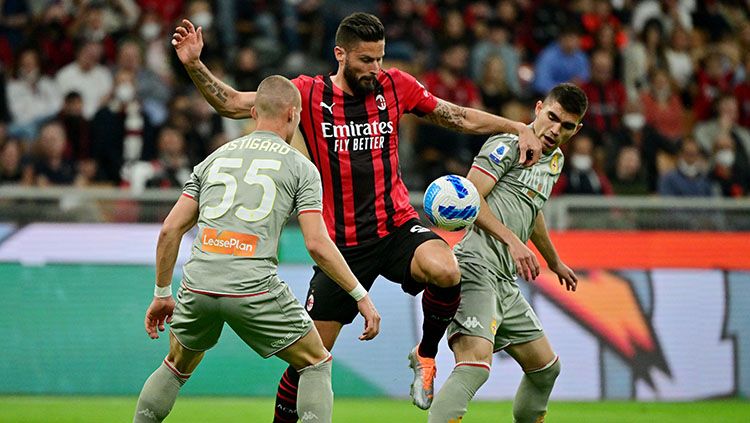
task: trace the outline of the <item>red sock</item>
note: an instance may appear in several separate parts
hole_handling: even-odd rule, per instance
[[[295,423],[299,420],[296,408],[298,384],[299,380],[299,375],[293,367],[289,366],[280,380],[276,398],[274,418],[273,423]]]

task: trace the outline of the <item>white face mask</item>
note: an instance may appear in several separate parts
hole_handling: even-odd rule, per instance
[[[733,166],[735,159],[735,154],[733,150],[727,149],[723,149],[716,152],[715,157],[715,162],[719,165],[728,168]]]
[[[205,11],[199,12],[192,16],[191,20],[195,27],[203,27],[203,30],[208,30],[211,28],[213,21],[213,16],[210,12]]]
[[[158,23],[150,22],[145,24],[141,27],[140,32],[142,38],[147,41],[151,41],[160,35],[161,31],[161,27]]]
[[[578,154],[573,154],[571,158],[571,166],[577,170],[584,172],[591,169],[593,164],[592,161],[592,157],[588,155]]]
[[[690,178],[695,178],[701,174],[701,167],[697,163],[693,164],[687,164],[684,160],[680,159],[678,162],[678,169],[686,176]]]
[[[628,113],[623,116],[622,121],[625,126],[631,130],[636,131],[642,129],[645,125],[646,121],[644,116],[640,113]]]
[[[128,102],[132,101],[135,97],[135,89],[132,84],[126,83],[125,84],[121,84],[117,86],[115,93],[117,99],[123,102]]]

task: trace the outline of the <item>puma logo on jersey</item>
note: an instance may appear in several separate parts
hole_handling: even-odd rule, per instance
[[[313,413],[309,411],[307,411],[302,415],[300,420],[304,422],[305,421],[319,420],[318,416]]]
[[[334,110],[332,110],[335,104],[335,102],[330,104],[330,106],[325,103],[322,100],[320,103],[320,106],[326,108],[332,115],[333,111]]]
[[[469,329],[473,329],[478,327],[484,329],[484,328],[475,316],[468,316],[463,324],[463,326]]]
[[[430,232],[430,230],[429,229],[419,225],[415,225],[410,228],[410,232],[413,233],[423,233]]]

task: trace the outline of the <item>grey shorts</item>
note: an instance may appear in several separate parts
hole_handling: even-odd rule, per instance
[[[501,280],[493,271],[478,264],[469,262],[460,262],[461,278],[461,300],[459,308],[447,331],[449,341],[457,335],[477,336],[488,340],[493,343],[495,352],[508,346],[528,342],[544,336],[542,325],[531,307],[521,293],[516,281]]]
[[[172,332],[183,347],[195,351],[205,351],[211,348],[217,343],[225,323],[250,347],[263,357],[267,358],[292,344],[307,334],[313,326],[311,319],[286,284],[280,281],[267,292],[256,296],[239,297],[215,296],[196,293],[182,286],[178,289],[177,302],[170,327]]]

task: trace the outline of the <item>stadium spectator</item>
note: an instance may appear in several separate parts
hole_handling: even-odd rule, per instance
[[[363,264],[355,269],[369,288],[378,274],[400,282],[405,290],[413,295],[424,289],[422,300],[424,316],[423,337],[410,354],[415,375],[412,392],[414,402],[421,408],[428,408],[431,401],[437,345],[458,305],[459,294],[457,265],[450,249],[438,236],[422,226],[408,200],[408,193],[399,173],[397,150],[399,121],[403,113],[416,113],[437,124],[470,133],[519,132],[521,157],[531,164],[537,160],[541,144],[528,126],[476,110],[458,106],[433,96],[411,76],[397,69],[382,70],[381,63],[385,49],[384,28],[377,17],[364,13],[356,13],[343,20],[339,27],[334,55],[338,63],[337,73],[329,76],[301,77],[293,79],[303,97],[303,104],[311,104],[311,109],[303,114],[300,128],[308,144],[293,144],[310,156],[326,177],[323,183],[326,219],[330,236],[344,249],[348,259]],[[172,41],[179,57],[201,92],[224,116],[246,117],[255,99],[255,93],[238,92],[215,78],[200,60],[202,43],[201,34],[187,19],[176,30]],[[337,288],[323,272],[316,271],[311,283],[309,313],[319,326],[325,345],[331,348],[343,325],[351,322],[356,313],[346,293]],[[295,369],[288,369],[282,380],[282,392],[277,398],[278,421],[288,421],[297,418],[294,402],[289,399],[297,389]],[[372,133],[376,123],[378,135],[361,137],[351,133]],[[360,247],[366,242],[369,248],[365,251]],[[526,150],[534,150],[530,160]],[[350,169],[342,174],[339,169]]]
[[[691,31],[693,27],[692,14],[695,10],[697,3],[693,0],[642,0],[637,2],[632,9],[631,25],[634,31],[639,32],[647,26],[650,21],[658,21],[668,34],[676,27],[679,26]]]
[[[72,91],[76,91],[81,94],[83,101],[83,114],[86,119],[91,119],[99,108],[105,103],[112,89],[112,74],[108,69],[99,63],[102,55],[102,47],[100,42],[88,40],[81,40],[78,45],[75,61],[60,69],[56,75],[56,81],[63,96]]]
[[[161,125],[166,119],[168,113],[166,106],[172,95],[170,84],[149,68],[143,66],[143,53],[140,45],[135,39],[127,39],[119,44],[119,49],[117,54],[116,69],[127,71],[135,75],[135,85],[137,96],[142,106],[144,113],[149,116],[150,121],[155,125]]]
[[[734,76],[731,69],[725,63],[726,57],[719,51],[715,50],[711,50],[703,60],[703,66],[699,67],[696,75],[697,91],[692,109],[694,113],[694,117],[697,123],[711,118],[712,108],[716,101],[727,94],[731,94],[733,88],[732,83]]]
[[[389,24],[386,27],[386,37],[389,41],[389,47],[385,55],[389,58],[404,58],[408,60],[425,64],[428,58],[423,56],[433,45],[433,34],[423,23],[415,0],[398,0],[391,2],[383,2],[386,9],[382,19]]]
[[[712,183],[708,177],[707,172],[705,158],[698,143],[690,135],[681,141],[678,157],[677,167],[661,176],[659,180],[658,193],[662,196],[695,197],[706,197],[715,195],[715,190]]]
[[[96,113],[91,123],[92,152],[99,166],[97,179],[102,182],[119,186],[123,181],[128,182],[131,178],[130,166],[141,160],[152,160],[155,156],[155,129],[147,116],[143,111],[135,88],[135,76],[127,70],[119,70],[115,76],[115,85],[109,97],[110,101]]]
[[[510,93],[514,96],[521,96],[521,88],[518,76],[518,71],[520,64],[520,58],[519,54],[512,44],[509,29],[505,27],[499,20],[491,20],[489,23],[489,33],[487,37],[475,44],[471,50],[471,76],[478,82],[484,78],[490,76],[485,73],[485,68],[489,59],[494,56],[498,56],[501,58],[503,65],[502,69],[496,69],[495,72],[502,72],[494,77],[503,80]]]
[[[146,183],[146,186],[152,188],[181,188],[189,178],[192,168],[186,149],[185,140],[182,134],[174,128],[168,127],[163,127],[159,133],[157,140],[157,148],[156,161],[152,162],[153,168],[153,174]]]
[[[648,76],[651,69],[658,68],[667,68],[667,63],[665,53],[665,41],[663,25],[656,19],[648,21],[639,33],[638,39],[634,40],[627,46],[623,52],[623,80],[628,96],[629,101],[638,101],[640,93],[647,87],[648,81]]]
[[[675,86],[668,70],[661,68],[654,68],[650,73],[648,88],[641,93],[640,102],[647,124],[654,128],[659,134],[674,142],[686,135],[688,118],[680,94],[675,90]]]
[[[576,291],[578,277],[559,257],[547,231],[542,208],[563,168],[563,156],[559,146],[566,143],[580,130],[587,103],[584,92],[570,84],[556,86],[543,100],[536,103],[534,120],[531,125],[542,134],[545,141],[544,155],[530,173],[519,164],[515,135],[501,134],[489,138],[476,158],[468,177],[483,198],[482,208],[490,212],[481,212],[475,223],[455,249],[461,270],[461,305],[449,328],[447,337],[454,354],[456,366],[438,393],[428,415],[428,423],[460,422],[477,391],[488,379],[495,351],[504,350],[513,358],[524,372],[513,403],[513,422],[542,422],[546,414],[549,398],[561,368],[559,359],[552,348],[534,311],[521,293],[517,280],[519,276],[531,282],[540,274],[540,267],[535,255],[525,244],[530,239],[541,253],[550,269],[568,291]]]
[[[422,124],[419,128],[417,141],[415,149],[418,155],[423,177],[421,187],[425,187],[437,177],[448,173],[465,175],[468,170],[468,164],[471,156],[472,146],[472,136],[467,134],[457,134],[453,131],[442,126],[430,124]],[[466,45],[458,43],[448,46],[442,51],[439,65],[436,69],[425,74],[422,79],[426,89],[438,97],[457,105],[475,108],[482,108],[482,99],[476,84],[466,75],[469,54]]]
[[[258,131],[243,139],[277,147],[266,149],[241,147],[217,152],[199,165],[163,225],[157,244],[154,296],[145,316],[145,330],[153,340],[170,323],[170,350],[163,362],[145,382],[136,405],[134,423],[161,421],[169,414],[180,390],[201,361],[206,351],[216,344],[226,322],[242,340],[264,358],[275,355],[289,363],[300,375],[298,400],[301,419],[328,423],[332,422],[331,356],[302,306],[277,274],[278,246],[281,230],[292,213],[297,213],[305,244],[311,256],[354,300],[366,323],[362,339],[371,339],[378,334],[380,318],[366,291],[355,277],[326,233],[321,204],[320,176],[309,162],[288,147],[300,120],[301,104],[298,91],[287,79],[277,76],[263,81],[259,87],[252,115],[258,122]],[[231,180],[244,179],[259,168],[278,170],[262,176],[263,198],[258,209],[246,209],[244,205],[257,204],[257,191],[246,188],[234,191],[229,205],[224,198],[230,186],[216,183],[212,174],[216,170]],[[197,222],[202,234],[195,239],[192,256],[186,264],[177,306],[172,296],[171,282],[181,239]],[[225,247],[225,239],[237,240],[239,247]]]
[[[501,56],[497,55],[487,57],[479,76],[477,83],[481,96],[481,101],[486,111],[495,114],[502,114],[501,111],[508,102],[517,98],[517,97],[505,78],[506,70],[506,65]]]
[[[41,127],[38,138],[33,148],[35,153],[34,164],[35,185],[42,187],[54,185],[72,185],[83,186],[88,184],[92,176],[89,168],[84,172],[77,172],[74,162],[65,159],[64,155],[67,143],[63,126],[57,121],[51,121],[46,123]]]
[[[627,43],[627,35],[619,18],[613,12],[613,6],[609,0],[593,0],[591,10],[586,11],[581,15],[580,19],[583,32],[581,39],[581,46],[584,51],[592,51],[596,49],[599,42],[599,35],[604,28],[608,28],[612,35],[613,45],[619,49],[623,48]]]
[[[614,168],[609,178],[612,186],[613,193],[617,195],[646,195],[650,194],[646,172],[642,165],[640,154],[639,150],[634,146],[624,146],[619,151],[617,155]]]
[[[65,158],[69,160],[92,160],[91,131],[91,127],[90,122],[83,117],[83,102],[79,93],[72,91],[65,96],[62,107],[57,116],[57,120],[63,125],[68,142],[65,153]]]
[[[742,71],[743,75],[743,79],[739,81],[733,90],[733,94],[737,101],[739,109],[739,114],[738,123],[745,128],[750,129],[750,49],[744,53]],[[748,30],[750,33],[750,25]]]
[[[57,85],[53,79],[42,73],[39,54],[35,49],[24,49],[19,53],[13,77],[7,84],[7,94],[11,100],[8,104],[13,120],[9,130],[11,134],[30,141],[36,138],[40,125],[59,111],[62,104],[63,98]]]
[[[9,50],[9,54],[8,58],[21,47],[25,40],[25,32],[32,17],[30,8],[27,0],[4,0],[0,6],[0,36],[0,43],[5,44]],[[6,62],[7,66],[11,62]]]
[[[42,11],[38,24],[31,28],[31,39],[38,47],[41,56],[45,59],[42,64],[43,69],[43,73],[52,75],[57,73],[60,69],[75,59],[75,45],[72,39],[68,35],[68,29],[71,18],[67,11],[63,2],[49,2]]]
[[[553,194],[594,195],[609,195],[613,194],[612,187],[606,175],[595,167],[595,144],[591,135],[586,133],[580,133],[577,137],[574,143],[570,145],[569,161],[569,166],[566,166],[553,190]]]
[[[624,111],[627,100],[625,89],[622,83],[614,78],[614,69],[613,58],[608,51],[596,50],[591,54],[591,80],[581,85],[581,89],[585,92],[589,101],[589,108],[585,120],[585,126],[601,133],[611,133],[620,128],[620,118]]]
[[[697,125],[694,130],[694,137],[704,152],[711,152],[715,150],[714,142],[719,139],[721,134],[727,134],[732,138],[734,145],[736,167],[737,166],[742,169],[743,174],[746,171],[750,172],[750,130],[739,125],[738,121],[739,117],[739,110],[736,98],[731,95],[726,94],[717,99],[715,104],[716,116],[715,118]]]
[[[263,77],[257,51],[251,46],[244,46],[239,49],[234,60],[234,68],[232,72],[233,77],[238,89],[246,91],[250,91],[256,89]]]
[[[23,146],[18,139],[9,138],[0,144],[0,185],[9,184],[31,185],[34,181],[34,172],[33,167],[24,156],[23,151]]]
[[[722,132],[717,135],[711,160],[713,165],[711,170],[710,177],[720,188],[722,195],[726,197],[740,197],[750,192],[750,169],[744,168],[737,162],[736,147],[734,141],[730,134]]]
[[[528,52],[531,58],[535,57],[540,54],[542,50],[553,44],[574,24],[574,20],[566,8],[566,2],[561,0],[539,0],[525,3],[526,9],[523,13],[525,19],[519,30],[520,34],[520,42]],[[518,22],[506,22],[509,28],[515,28],[519,26]]]
[[[668,69],[671,76],[678,88],[679,93],[687,92],[695,72],[693,60],[691,53],[691,46],[690,33],[680,26],[673,29],[670,37],[670,41],[665,50],[665,57]]]
[[[551,43],[541,51],[535,63],[535,74],[532,86],[534,93],[544,95],[556,85],[565,82],[572,82],[578,84],[582,84],[589,81],[590,75],[590,68],[589,61],[585,53],[581,50],[578,29],[575,25],[570,25],[563,28],[561,33],[556,42]]]
[[[143,56],[143,66],[158,75],[166,85],[173,85],[175,81],[174,70],[170,63],[173,58],[168,45],[164,41],[165,22],[161,21],[158,14],[152,10],[146,10],[142,13],[139,28],[139,35],[142,42]]]

